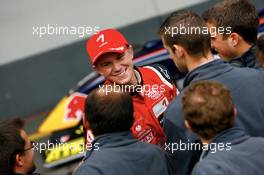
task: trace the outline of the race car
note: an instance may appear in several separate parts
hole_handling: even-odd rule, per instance
[[[85,98],[90,91],[104,83],[104,78],[95,72],[92,72],[77,83],[77,86],[70,90],[68,94],[64,97],[48,115],[45,120],[38,129],[38,134],[49,134],[51,135],[48,140],[45,150],[42,154],[44,163],[44,167],[49,168],[64,164],[80,158],[84,156],[84,152],[88,149],[86,142],[89,143],[93,140],[93,136],[89,130],[85,133],[83,129],[82,118],[84,115],[83,109],[85,101]],[[174,77],[175,82],[184,76],[180,73],[173,62],[169,57],[168,52],[164,49],[160,40],[154,40],[146,43],[142,49],[136,53],[133,61],[136,66],[142,66],[154,64],[161,64],[166,67]]]

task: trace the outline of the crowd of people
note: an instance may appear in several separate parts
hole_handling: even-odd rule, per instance
[[[116,175],[120,174],[137,175],[145,174],[164,175],[177,174],[181,175],[244,174],[264,174],[264,164],[262,160],[264,154],[264,35],[258,37],[259,20],[255,7],[247,0],[223,0],[204,12],[201,16],[192,11],[184,10],[173,12],[164,21],[160,27],[159,34],[164,47],[179,70],[186,75],[183,82],[183,89],[178,90],[173,77],[165,66],[156,64],[140,67],[133,66],[133,47],[120,32],[115,29],[106,29],[95,34],[87,41],[86,48],[94,70],[106,79],[104,84],[90,93],[86,98],[85,107],[84,128],[92,130],[94,138],[92,145],[99,144],[99,150],[92,149],[87,151],[82,161],[72,174],[77,175],[91,174],[96,175],[111,174]],[[23,129],[23,124],[20,120],[0,121],[0,154],[0,174],[34,174],[35,167],[33,159],[34,155],[32,143]],[[212,53],[217,53],[220,59],[214,57]],[[182,27],[189,32],[181,32]]]

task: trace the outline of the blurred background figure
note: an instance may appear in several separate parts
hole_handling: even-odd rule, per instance
[[[255,55],[255,50],[257,38],[257,34],[259,25],[258,15],[255,6],[247,0],[226,0],[216,4],[212,7],[205,11],[202,15],[208,26],[211,30],[211,45],[212,49],[216,50],[219,55],[222,59],[226,60],[232,65],[238,67],[244,67],[259,68]]]
[[[35,169],[36,169],[34,161],[34,157],[33,142],[30,141],[28,137],[26,132],[24,131],[23,126],[24,124],[22,120],[18,119],[16,119],[12,120],[0,121],[0,157],[0,174],[3,175],[13,175],[11,174],[27,175],[34,174]]]

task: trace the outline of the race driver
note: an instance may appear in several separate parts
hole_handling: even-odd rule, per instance
[[[158,145],[162,147],[165,142],[165,135],[162,126],[163,118],[163,114],[169,103],[171,101],[177,96],[178,91],[172,80],[168,70],[163,65],[156,65],[141,67],[135,67],[132,62],[133,58],[133,48],[127,41],[121,33],[115,29],[106,29],[95,34],[87,41],[86,46],[87,51],[94,69],[96,72],[105,77],[106,80],[103,86],[112,85],[122,87],[126,87],[122,90],[128,90],[133,98],[134,112],[134,123],[131,129],[133,136],[141,141]]]

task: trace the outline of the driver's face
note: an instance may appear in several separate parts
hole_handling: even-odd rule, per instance
[[[132,58],[133,60],[133,50],[130,46],[124,53],[106,53],[99,57],[98,61],[96,61],[95,66],[96,71],[102,75],[108,80],[109,80],[118,84],[130,84],[132,80],[133,75],[134,75]]]

